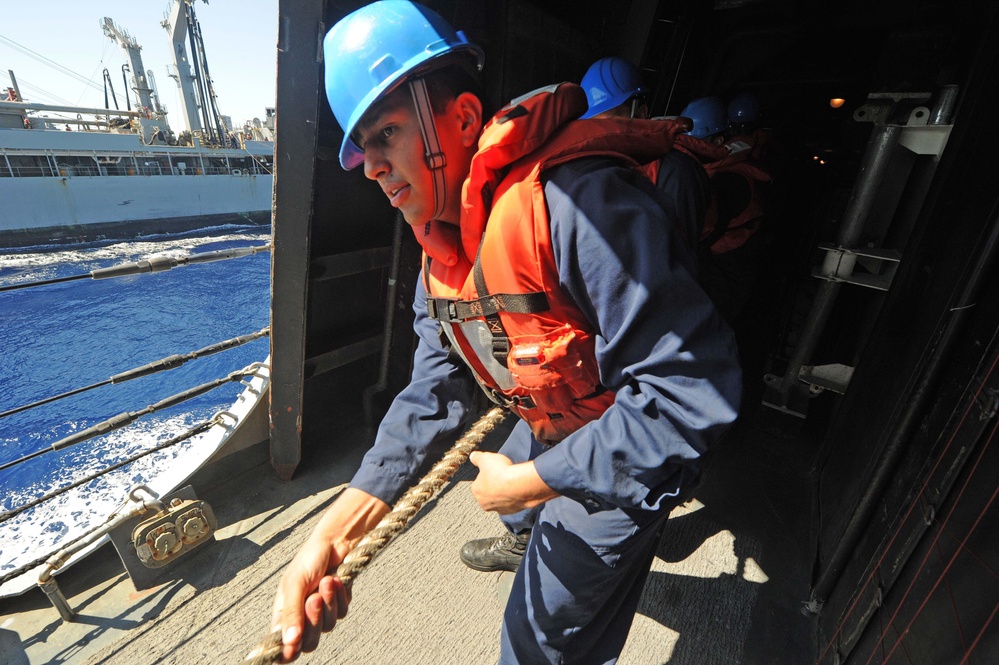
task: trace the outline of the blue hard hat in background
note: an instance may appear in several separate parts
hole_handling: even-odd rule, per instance
[[[343,18],[332,27],[324,38],[325,84],[327,98],[337,120],[345,134],[339,154],[340,165],[349,170],[364,162],[363,152],[349,139],[357,123],[369,108],[414,74],[421,74],[449,62],[444,56],[457,54],[472,57],[480,70],[484,59],[482,48],[468,41],[462,32],[456,31],[435,12],[417,3],[404,0],[382,0],[361,8]]]
[[[728,128],[729,124],[728,112],[723,102],[718,97],[703,97],[692,101],[681,111],[679,115],[690,118],[693,122],[693,129],[688,133],[692,136],[703,139],[723,131]]]
[[[588,118],[618,106],[638,94],[644,94],[646,90],[639,70],[627,60],[619,57],[605,57],[593,63],[582,78],[580,85],[583,89],[588,103],[588,110],[580,117]]]

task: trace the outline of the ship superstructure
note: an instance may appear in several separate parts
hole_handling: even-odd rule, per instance
[[[121,74],[130,72],[131,83],[124,110],[120,109],[107,71],[104,80],[116,107],[100,109],[35,103],[23,100],[13,74],[0,108],[0,192],[6,212],[0,222],[0,247],[132,237],[142,234],[175,232],[229,223],[269,224],[271,214],[273,145],[270,141],[273,123],[233,128],[231,120],[219,113],[208,73],[203,41],[192,5],[175,0],[173,12],[163,22],[175,47],[172,74],[181,89],[186,130],[175,135],[155,87],[151,71],[145,70],[138,42],[108,16],[100,22],[106,36],[120,45],[128,61]],[[188,58],[183,36],[189,35],[194,58]],[[56,117],[52,113],[74,114],[75,118]],[[193,74],[186,63],[195,63]]]

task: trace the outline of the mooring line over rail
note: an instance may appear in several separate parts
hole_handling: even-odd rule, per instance
[[[245,376],[252,375],[263,363],[254,363],[249,366],[231,373],[225,377],[200,385],[169,397],[138,411],[125,412],[59,440],[49,446],[15,460],[0,465],[0,471],[19,464],[49,452],[54,452],[125,427],[142,417],[163,409],[171,407],[208,392],[228,382],[242,381]]]
[[[502,422],[508,412],[499,407],[494,407],[485,414],[463,435],[455,443],[423,478],[400,498],[391,512],[384,517],[375,528],[368,532],[346,556],[338,567],[336,574],[349,590],[356,577],[392,539],[404,529],[410,520],[449,480],[490,432]],[[274,631],[254,647],[242,661],[240,665],[270,665],[281,661],[282,642],[280,631]]]
[[[271,250],[271,244],[259,246],[229,249],[193,254],[179,258],[164,256],[154,256],[144,260],[98,269],[78,275],[0,286],[0,292],[39,286],[89,278],[95,279],[103,279],[164,271],[181,266],[198,264],[244,257]]]
[[[257,332],[218,342],[193,352],[179,355],[176,354],[114,375],[108,379],[5,411],[0,413],[0,419],[20,412],[93,389],[107,385],[121,383],[125,381],[178,367],[191,360],[230,349],[260,338],[269,335],[270,327],[268,326]]]

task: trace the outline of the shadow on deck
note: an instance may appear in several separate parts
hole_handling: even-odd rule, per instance
[[[4,602],[0,651],[9,663],[236,663],[268,632],[270,607],[279,575],[314,526],[323,509],[349,479],[372,435],[364,427],[343,433],[326,448],[310,451],[293,483],[280,482],[265,462],[236,474],[196,480],[199,495],[211,501],[219,518],[218,542],[193,553],[172,573],[182,577],[136,593],[109,544],[58,578],[78,617],[73,623],[63,623],[38,589]],[[810,484],[797,441],[779,439],[739,423],[720,446],[695,499],[675,511],[660,546],[621,664],[631,665],[756,665],[812,662],[812,621],[799,610],[808,593]],[[349,616],[322,640],[319,651],[301,662],[399,665],[494,663],[498,648],[505,573],[480,574],[463,567],[456,555],[464,540],[499,533],[496,517],[479,511],[468,489],[474,469],[466,464],[453,481],[358,578]],[[503,433],[497,432],[483,447],[495,450]]]

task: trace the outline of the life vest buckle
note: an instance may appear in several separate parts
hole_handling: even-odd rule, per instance
[[[507,396],[499,390],[491,387],[483,386],[487,394],[493,402],[506,408],[514,407],[524,409],[532,409],[537,408],[536,402],[528,395],[521,396],[519,395]]]
[[[518,396],[514,395],[511,400],[514,404],[520,408],[527,409],[532,409],[537,408],[537,405],[533,399],[529,396]]]
[[[426,155],[426,160],[428,168],[432,170],[444,168],[446,165],[446,158],[444,152],[438,152]]]
[[[492,355],[499,363],[505,367],[507,363],[507,359],[510,351],[510,345],[509,338],[505,337],[492,337]]]

